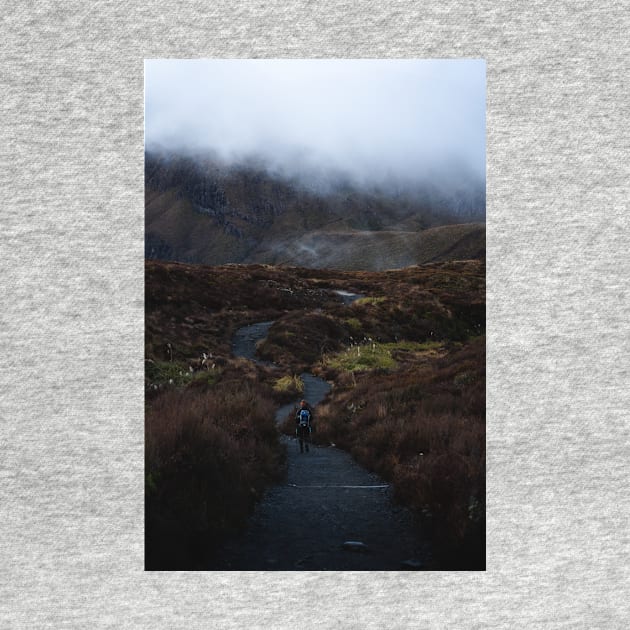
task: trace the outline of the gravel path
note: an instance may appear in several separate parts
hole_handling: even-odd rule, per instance
[[[419,546],[411,515],[404,509],[391,504],[389,487],[382,487],[383,481],[359,467],[348,454],[334,448],[315,447],[307,454],[300,454],[295,438],[284,438],[289,452],[289,468],[286,482],[269,490],[257,508],[244,535],[229,542],[220,552],[212,568],[216,570],[402,570],[404,561],[427,562],[427,550]],[[349,542],[364,543],[360,545],[343,545]]]
[[[271,488],[257,507],[245,532],[229,542],[218,552],[211,569],[216,570],[387,570],[418,569],[429,564],[429,547],[421,542],[409,510],[392,504],[390,488],[382,479],[360,467],[347,453],[332,447],[311,447],[310,453],[300,454],[296,439],[284,436],[283,440],[288,449],[288,475],[284,482]],[[254,360],[256,341],[265,336],[271,323],[266,322],[241,329],[234,338],[234,353]],[[304,374],[306,399],[314,406],[321,401],[330,389],[328,383],[309,374]],[[295,405],[290,404],[278,410],[276,418],[282,420]],[[314,414],[316,425],[317,411],[315,407]]]

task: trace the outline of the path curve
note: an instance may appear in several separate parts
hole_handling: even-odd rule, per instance
[[[392,504],[390,486],[377,476],[360,467],[347,453],[332,447],[312,447],[309,453],[300,454],[296,439],[282,436],[288,455],[288,474],[284,482],[269,489],[262,501],[258,504],[245,532],[229,541],[218,551],[210,568],[214,570],[387,570],[418,569],[429,564],[430,550],[427,544],[420,541],[413,517],[407,509]],[[255,342],[265,337],[272,322],[262,322],[239,330],[234,337],[233,348],[235,355],[255,360]],[[305,398],[314,406],[324,398],[330,389],[330,384],[305,372]],[[295,407],[292,403],[280,408],[275,416],[279,422]]]

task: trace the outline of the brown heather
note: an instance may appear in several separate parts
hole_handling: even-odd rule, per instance
[[[147,379],[147,399],[152,402],[147,413],[147,565],[162,568],[197,566],[227,531],[243,523],[256,498],[282,471],[282,456],[273,420],[275,407],[289,395],[272,385],[306,369],[332,382],[334,391],[316,411],[314,440],[347,449],[360,463],[392,482],[397,498],[421,514],[442,554],[436,561],[440,568],[483,568],[485,560],[485,263],[482,259],[436,263],[383,272],[354,272],[260,265],[212,267],[147,261],[146,282]],[[283,367],[275,370],[230,358],[231,336],[240,325],[275,320],[258,353]],[[368,366],[335,360],[358,347],[391,353],[391,360]],[[201,351],[210,353],[217,366],[204,373],[178,377],[191,359],[197,359]],[[332,291],[337,289],[361,293],[368,299],[344,306]],[[164,352],[169,343],[173,354]]]
[[[421,514],[425,526],[431,530],[439,553],[437,560],[441,568],[478,569],[485,565],[485,337],[474,340],[426,363],[387,374],[378,371],[337,375],[335,389],[325,404],[318,408],[314,441],[321,444],[333,443],[350,452],[357,461],[393,484],[395,496]],[[289,433],[290,425],[284,426]]]
[[[277,428],[273,419],[275,406],[267,386],[253,382],[226,379],[219,387],[204,387],[197,384],[182,390],[172,389],[157,397],[146,413],[146,569],[189,569],[202,568],[212,550],[230,531],[243,526],[255,502],[261,495],[266,485],[282,477],[285,453],[279,444]]]

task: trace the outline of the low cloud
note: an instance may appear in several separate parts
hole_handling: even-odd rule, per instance
[[[208,153],[229,164],[255,159],[279,174],[324,181],[342,175],[361,185],[420,186],[428,182],[443,188],[477,188],[485,182],[485,61],[475,60],[147,60],[145,67],[145,137],[147,150],[201,154]]]

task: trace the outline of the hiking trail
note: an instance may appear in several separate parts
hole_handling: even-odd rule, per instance
[[[392,502],[390,486],[377,476],[360,467],[349,454],[336,448],[311,445],[309,453],[300,454],[296,438],[281,436],[288,454],[288,472],[285,480],[269,489],[256,507],[245,532],[229,540],[217,551],[210,570],[413,570],[427,567],[430,557],[429,544],[421,542],[416,524],[410,512]],[[256,361],[256,342],[265,338],[272,322],[261,322],[240,329],[233,337],[233,355]],[[330,384],[308,373],[303,373],[305,388],[303,396],[313,407],[315,428],[317,421],[317,406],[330,390]],[[283,421],[297,403],[291,403],[276,410],[276,421]],[[343,299],[354,295],[345,292]]]

